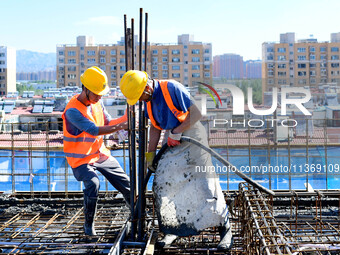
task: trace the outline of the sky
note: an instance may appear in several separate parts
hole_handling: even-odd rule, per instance
[[[219,55],[227,53],[239,54],[246,60],[252,59],[254,60],[261,59],[262,43],[279,41],[280,33],[295,32],[295,39],[316,38],[320,41],[329,41],[331,33],[340,32],[339,12],[340,6],[340,0],[212,0],[208,1],[194,0],[172,0],[168,1],[144,0],[102,0],[98,1],[80,0],[0,0],[0,25],[0,46],[6,46],[13,47],[18,50],[24,49],[44,53],[55,53],[57,44],[76,44],[76,37],[80,35],[93,36],[96,44],[115,44],[123,36],[124,26],[124,13],[128,17],[128,27],[133,17],[135,21],[135,34],[139,32],[139,8],[148,13],[149,43],[177,43],[177,36],[181,34],[190,34],[194,36],[194,40],[206,43],[212,43],[213,55]]]

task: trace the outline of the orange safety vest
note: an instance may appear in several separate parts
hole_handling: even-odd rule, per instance
[[[186,118],[189,112],[187,111],[188,112],[179,111],[174,105],[167,86],[168,82],[169,81],[161,80],[159,81],[158,81],[166,103],[170,110],[179,121],[180,122],[182,123]],[[148,115],[153,126],[160,130],[162,130],[162,129],[158,123],[156,121],[153,116],[152,112],[151,101],[150,101],[148,102],[147,103],[147,109]]]
[[[66,124],[65,112],[70,108],[75,108],[80,111],[83,116],[92,121],[98,126],[104,126],[104,116],[101,104],[98,102],[95,104],[91,104],[92,110],[92,115],[88,113],[88,108],[77,99],[78,95],[75,95],[70,101],[67,105],[62,115],[63,120],[64,148],[64,152],[68,162],[71,167],[75,168],[83,164],[88,164],[96,162],[100,158],[99,154],[100,152],[110,157],[110,152],[104,145],[102,136],[93,136],[88,133],[84,131],[78,135],[74,136],[67,131]]]

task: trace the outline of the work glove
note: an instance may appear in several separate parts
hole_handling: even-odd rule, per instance
[[[155,172],[155,169],[152,164],[156,154],[156,152],[154,151],[150,152],[146,152],[145,155],[146,160],[147,164],[147,168],[149,169],[153,172]]]
[[[180,140],[182,135],[182,133],[174,134],[172,132],[171,130],[167,141],[168,146],[172,147],[176,146],[180,144]]]

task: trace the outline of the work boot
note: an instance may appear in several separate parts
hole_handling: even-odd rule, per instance
[[[85,195],[84,198],[84,214],[85,218],[84,229],[85,235],[93,236],[97,234],[96,233],[94,226],[94,219],[96,214],[97,206],[97,202],[98,198],[96,197],[91,198]]]
[[[177,239],[178,236],[176,235],[171,234],[167,234],[159,241],[157,241],[156,246],[156,247],[161,248],[169,248],[173,242],[174,242],[176,238]]]
[[[217,247],[218,250],[230,251],[232,247],[233,243],[233,239],[230,222],[229,221],[229,217],[224,225],[219,227],[220,238],[220,242]]]

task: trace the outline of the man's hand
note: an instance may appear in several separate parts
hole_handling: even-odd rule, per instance
[[[172,147],[176,146],[180,144],[180,139],[182,135],[182,133],[175,134],[174,135],[173,130],[171,130],[167,141],[168,146]]]
[[[155,172],[155,170],[153,166],[152,165],[153,161],[155,157],[156,153],[157,152],[153,151],[151,152],[146,152],[145,155],[146,160],[147,164],[147,168],[154,172]]]

